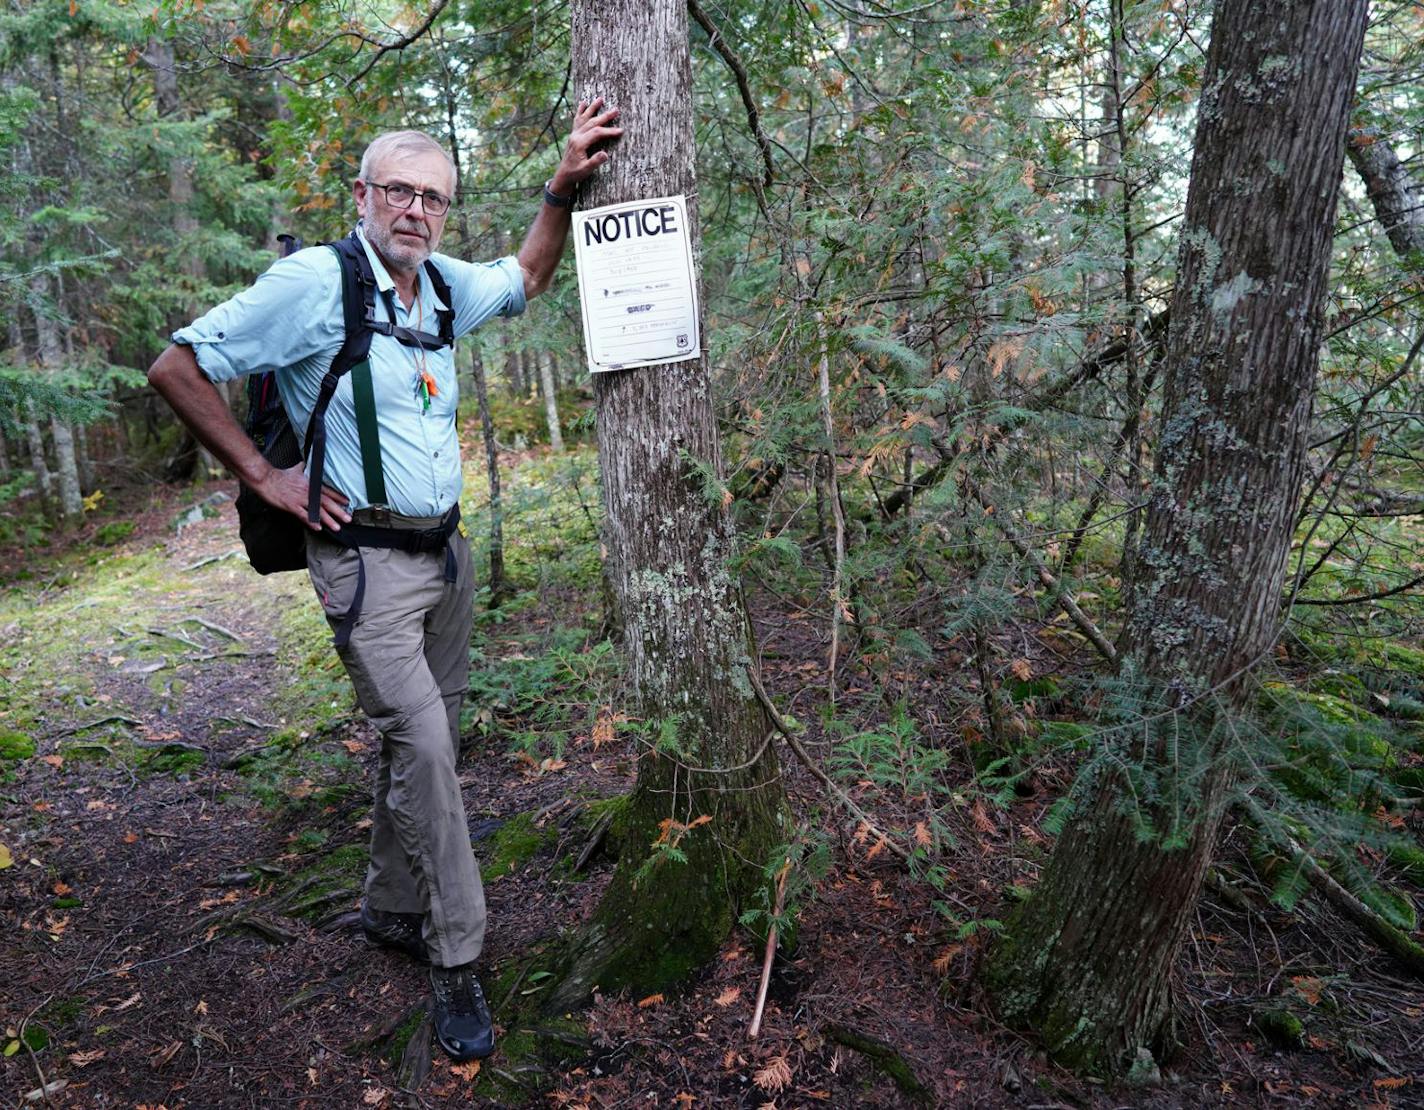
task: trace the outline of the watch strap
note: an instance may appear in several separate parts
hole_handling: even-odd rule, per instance
[[[545,203],[556,208],[567,209],[572,208],[575,202],[575,195],[564,197],[553,192],[550,186],[550,182],[546,182],[543,188],[543,198]]]

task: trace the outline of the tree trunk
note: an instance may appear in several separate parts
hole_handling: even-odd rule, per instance
[[[1398,255],[1416,266],[1424,266],[1424,196],[1387,140],[1370,130],[1358,128],[1351,131],[1347,147],[1349,158],[1363,181],[1378,218]]]
[[[562,453],[564,448],[556,397],[556,390],[553,373],[552,358],[546,354],[536,354],[535,359],[539,369],[540,381],[544,399],[546,418],[548,426],[551,446],[554,452]]]
[[[50,422],[55,461],[55,484],[58,494],[57,506],[61,523],[70,524],[82,517],[83,510],[77,461],[72,427],[68,419],[57,413],[51,413]],[[63,366],[63,347],[58,323],[52,314],[56,307],[50,276],[46,274],[36,279],[35,286],[41,307],[34,311],[38,374],[52,374]]]
[[[205,265],[193,242],[200,225],[192,210],[194,193],[192,160],[180,154],[173,154],[168,163],[168,185],[174,258],[182,287],[188,295],[179,314],[183,319],[169,321],[176,326],[188,323],[198,312],[198,291],[205,283]],[[183,119],[173,43],[158,38],[148,40],[142,58],[153,70],[156,108],[159,119]],[[180,458],[196,447],[199,480],[222,476],[223,468],[206,447],[192,441],[191,431],[183,430],[184,441],[178,453]],[[227,381],[213,384],[226,403],[231,407],[232,391]]]
[[[734,540],[725,498],[710,496],[685,456],[720,477],[722,467],[705,348],[698,359],[596,375],[594,383],[605,514],[604,543],[624,625],[623,647],[640,752],[637,782],[613,829],[621,855],[613,879],[592,920],[576,939],[548,1005],[559,1009],[586,998],[591,988],[654,990],[673,984],[714,956],[759,886],[774,847],[789,837],[784,793],[765,718],[749,681],[746,615],[728,565]],[[573,0],[573,87],[581,100],[600,96],[621,110],[626,136],[606,167],[583,188],[585,207],[667,195],[686,195],[696,257],[696,187],[686,6],[680,0]]]
[[[1243,676],[1269,651],[1278,633],[1279,603],[1304,463],[1345,134],[1366,21],[1366,0],[1327,4],[1269,0],[1225,0],[1215,9],[1168,338],[1163,423],[1132,608],[1120,641],[1121,687],[1136,690],[1135,746],[1121,746],[1062,836],[1035,892],[1010,925],[988,968],[989,984],[1006,1019],[1039,1031],[1058,1060],[1087,1071],[1118,1072],[1164,1041],[1170,970],[1195,906],[1239,753],[1229,745],[1229,717],[1248,697]]]
[[[23,415],[24,429],[30,456],[30,466],[35,476],[37,489],[42,506],[47,513],[53,497],[54,487],[54,480],[46,458],[43,436],[34,404],[27,401],[24,405]]]
[[[489,583],[489,608],[496,608],[508,595],[509,590],[504,577],[501,491],[496,442],[489,402],[487,384],[482,353],[477,342],[472,342],[472,368],[485,452],[490,496]]]

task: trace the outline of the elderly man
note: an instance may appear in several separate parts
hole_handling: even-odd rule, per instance
[[[382,134],[366,149],[353,190],[359,221],[347,250],[362,249],[379,293],[363,386],[343,374],[327,408],[318,524],[307,535],[307,567],[362,707],[381,735],[369,867],[360,919],[368,939],[430,960],[436,1035],[446,1053],[463,1061],[493,1052],[492,1021],[473,968],[483,943],[486,909],[456,772],[460,705],[468,685],[473,579],[468,545],[454,526],[461,483],[456,417],[457,381],[451,342],[496,315],[515,316],[550,283],[565,244],[574,189],[609,156],[591,148],[622,134],[601,99],[578,105],[570,139],[519,254],[482,266],[435,253],[455,193],[455,167],[442,146],[423,132]],[[318,246],[277,261],[254,285],[177,332],[149,371],[149,380],[212,453],[268,504],[308,521],[308,469],[277,469],[262,457],[211,384],[274,369],[279,393],[300,440],[316,409],[318,391],[345,337],[341,264],[333,250]],[[433,262],[451,303],[443,304],[426,262]]]

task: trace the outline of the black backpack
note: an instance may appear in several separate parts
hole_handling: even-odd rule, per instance
[[[325,245],[336,253],[341,269],[345,338],[322,382],[302,446],[280,400],[273,371],[248,377],[249,407],[246,430],[264,458],[275,467],[286,469],[310,458],[308,522],[318,523],[326,442],[325,413],[342,376],[351,372],[368,501],[382,507],[386,500],[368,356],[372,334],[394,336],[400,344],[434,350],[454,345],[452,308],[438,309],[439,333],[435,335],[398,326],[393,292],[383,292],[388,318],[378,321],[375,316],[376,281],[363,245],[354,232],[345,239]],[[306,526],[294,516],[269,504],[242,482],[236,502],[240,532],[250,563],[261,575],[306,568]],[[438,268],[429,259],[424,264],[436,294],[446,306],[452,305],[449,288]],[[301,240],[282,234],[283,257],[301,249]]]

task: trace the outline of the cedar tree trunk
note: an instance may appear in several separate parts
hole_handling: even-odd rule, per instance
[[[764,883],[763,869],[774,847],[788,837],[784,793],[767,723],[748,678],[746,615],[728,565],[734,538],[726,499],[709,492],[698,468],[722,475],[706,353],[694,360],[595,375],[597,427],[605,513],[603,544],[623,622],[626,671],[640,742],[637,782],[613,828],[620,858],[609,889],[589,924],[573,944],[570,965],[549,1002],[556,1009],[585,998],[592,987],[654,990],[677,982],[716,954],[751,894]],[[606,167],[584,186],[585,209],[638,198],[686,194],[696,250],[696,189],[687,16],[683,0],[573,0],[573,87],[580,100],[600,96],[620,109],[625,132]]]
[[[1039,1032],[1059,1061],[1089,1072],[1120,1072],[1163,1043],[1172,963],[1187,930],[1234,777],[1229,731],[1220,724],[1248,698],[1244,674],[1269,653],[1278,631],[1282,586],[1302,478],[1345,137],[1366,20],[1366,0],[1224,0],[1216,8],[1203,88],[1168,341],[1162,430],[1133,603],[1119,644],[1123,686],[1145,691],[1134,735],[1064,832],[1036,890],[1009,926],[989,965],[988,982],[1006,1019]]]

